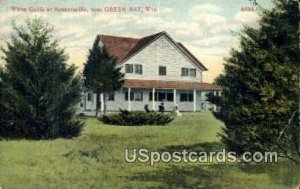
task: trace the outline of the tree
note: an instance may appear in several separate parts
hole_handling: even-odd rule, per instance
[[[109,54],[105,46],[100,46],[100,38],[101,37],[97,36],[94,42],[92,49],[89,50],[89,55],[86,63],[84,69],[83,74],[85,78],[84,85],[86,89],[91,90],[96,93],[96,113],[95,115],[97,118],[100,105],[100,94],[102,93],[104,97],[104,102],[102,102],[104,109],[104,115],[106,112],[106,95],[110,92],[115,91],[121,88],[123,84],[124,80],[124,74],[120,72],[121,68],[117,66],[117,59]]]
[[[224,88],[221,97],[208,96],[210,101],[220,107],[220,111],[214,113],[216,117],[225,123],[225,127],[224,131],[221,135],[223,141],[229,149],[241,153],[248,151],[257,151],[276,150],[280,156],[286,157],[296,162],[300,163],[300,147],[299,111],[298,107],[299,95],[299,65],[300,61],[299,38],[299,11],[297,2],[289,0],[278,0],[274,2],[275,6],[270,10],[262,10],[258,28],[254,28],[245,26],[244,30],[240,33],[240,50],[232,50],[229,58],[225,59],[224,73],[217,78],[215,82]]]
[[[4,53],[5,66],[0,75],[0,104],[6,124],[1,126],[0,135],[5,135],[11,137],[22,137],[36,139],[49,139],[59,137],[68,137],[77,136],[80,132],[83,125],[80,121],[74,118],[77,106],[80,101],[81,95],[81,82],[80,77],[75,75],[76,67],[66,63],[68,58],[63,49],[59,48],[57,40],[51,40],[51,32],[54,30],[46,23],[40,19],[26,20],[26,25],[18,26],[13,23],[13,32],[10,42],[7,42],[7,49],[1,49]]]

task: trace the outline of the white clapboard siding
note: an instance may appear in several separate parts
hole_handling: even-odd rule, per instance
[[[122,66],[122,72],[126,73],[125,72],[125,64],[141,64],[143,68],[143,75],[137,74],[130,74],[128,73],[125,75],[125,79],[133,79],[156,80],[182,81],[198,82],[202,82],[202,71],[192,63],[192,61],[182,52],[163,35],[162,36],[132,57],[120,66]],[[192,68],[196,68],[196,77],[181,77],[181,67]],[[158,70],[160,66],[167,66],[167,76],[159,76]]]

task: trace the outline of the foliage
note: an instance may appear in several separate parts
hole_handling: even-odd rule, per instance
[[[124,74],[121,73],[121,67],[116,67],[117,63],[117,59],[109,54],[105,46],[100,46],[100,36],[97,36],[94,42],[92,49],[89,50],[89,55],[86,63],[85,64],[83,74],[85,78],[84,85],[87,90],[91,90],[97,94],[96,105],[96,117],[98,114],[98,110],[100,106],[99,101],[99,97],[100,93],[104,93],[104,103],[102,104],[104,107],[104,113],[106,110],[106,94],[113,91],[120,89],[122,87]]]
[[[285,0],[277,0],[274,7],[270,10],[262,10],[261,17],[258,28],[245,26],[240,36],[240,50],[232,50],[230,57],[226,59],[224,74],[220,75],[215,82],[223,87],[222,97],[217,97],[209,96],[210,101],[220,107],[220,111],[215,113],[216,117],[224,122],[226,126],[222,135],[223,140],[229,149],[241,153],[245,151],[257,151],[276,150],[283,156],[299,162],[294,157],[299,151],[299,131],[298,116],[299,84],[299,68],[300,58],[299,43],[298,39],[299,35],[299,11],[297,2]]]
[[[131,126],[152,125],[165,125],[169,123],[174,120],[174,115],[172,114],[167,114],[156,112],[152,112],[134,111],[120,110],[120,113],[116,113],[108,115],[103,115],[100,119],[103,123],[115,125]]]
[[[73,65],[68,65],[66,62],[68,58],[63,49],[59,48],[57,41],[51,39],[51,32],[54,30],[40,19],[35,19],[31,20],[26,20],[26,24],[22,26],[17,26],[13,24],[14,33],[12,34],[11,41],[7,43],[7,49],[3,49],[5,64],[0,76],[0,107],[2,116],[0,131],[0,136],[13,137],[22,137],[36,139],[47,139],[59,137],[68,137],[77,136],[80,132],[83,125],[79,120],[74,119],[75,113],[77,106],[80,101],[81,91],[81,82],[79,76],[75,76],[76,67]]]

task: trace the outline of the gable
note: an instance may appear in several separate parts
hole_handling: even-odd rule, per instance
[[[181,53],[189,59],[191,63],[202,71],[206,71],[208,70],[193,54],[189,51],[188,50],[182,43],[179,43],[175,41],[165,32],[161,32],[160,35],[156,35],[156,37],[151,41],[147,44],[133,53],[126,59],[122,63],[126,62],[127,61],[131,58],[136,55],[148,46],[155,42],[162,37],[163,37],[172,45],[178,50],[178,53]]]
[[[198,82],[202,81],[202,70],[193,63],[189,57],[188,57],[179,49],[172,43],[169,40],[166,36],[162,35],[143,49],[134,55],[124,62],[124,64],[141,65],[142,69],[142,74],[131,73],[127,73],[125,76],[126,79],[132,79],[155,80],[170,80],[175,81]],[[182,68],[192,69],[196,69],[196,77],[186,77],[181,75]],[[159,67],[166,67],[166,75],[159,75]],[[122,71],[125,72],[125,66],[122,66]]]

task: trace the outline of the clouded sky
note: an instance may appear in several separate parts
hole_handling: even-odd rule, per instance
[[[25,18],[34,17],[41,17],[54,27],[55,30],[53,36],[60,41],[60,45],[65,48],[70,57],[69,62],[76,64],[81,70],[86,59],[88,50],[91,46],[97,34],[105,34],[110,35],[134,37],[138,38],[150,35],[161,31],[165,31],[178,42],[182,42],[209,70],[205,74],[204,82],[212,82],[215,77],[222,71],[223,58],[228,56],[229,50],[233,47],[238,47],[238,37],[233,33],[239,31],[245,25],[255,26],[259,17],[256,11],[241,11],[253,7],[251,0],[138,0],[28,0],[0,0],[0,45],[4,45],[4,41],[8,41],[11,31],[11,23],[14,19],[17,24],[23,24]],[[272,6],[271,0],[256,0],[260,5],[267,8]]]

